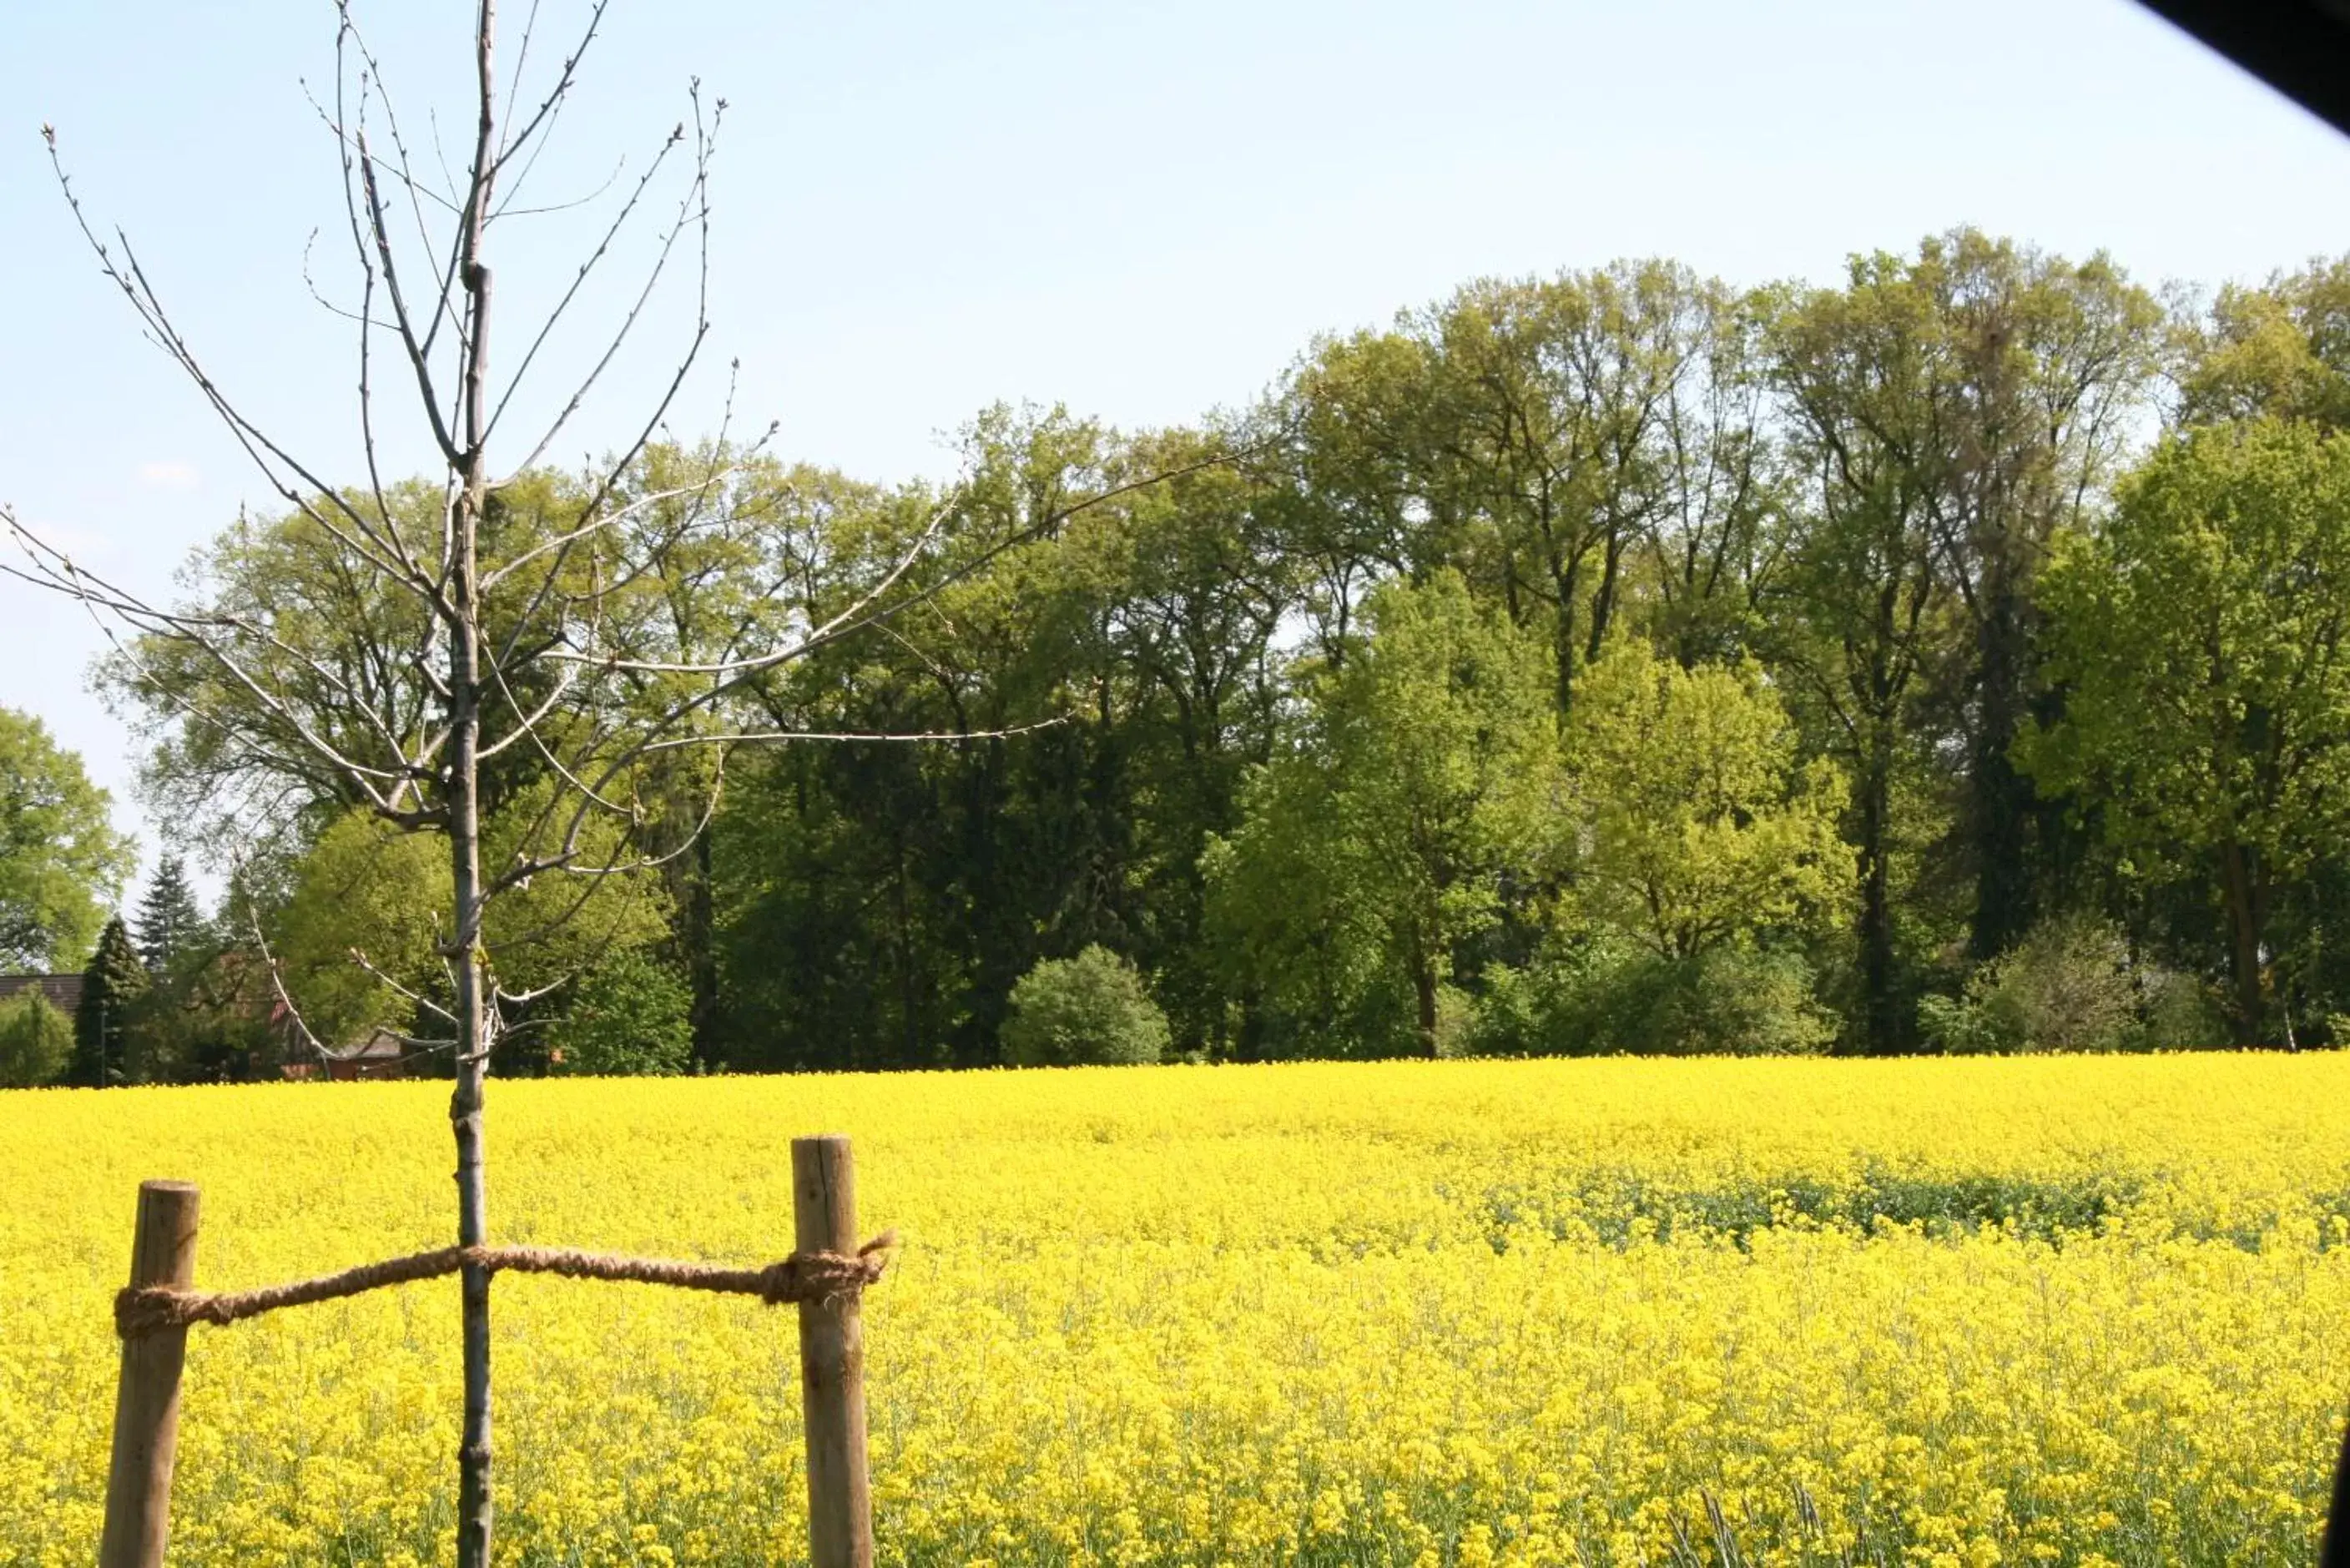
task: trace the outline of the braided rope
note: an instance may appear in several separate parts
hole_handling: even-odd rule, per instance
[[[757,1297],[770,1306],[791,1303],[827,1303],[854,1297],[880,1278],[898,1237],[891,1231],[866,1243],[853,1257],[827,1251],[798,1252],[763,1268],[741,1268],[531,1246],[450,1247],[363,1265],[337,1273],[238,1293],[207,1293],[161,1286],[125,1288],[115,1298],[117,1334],[127,1339],[203,1323],[224,1325],[282,1308],[352,1296],[372,1290],[455,1273],[465,1268],[556,1274],[567,1278],[639,1282]]]

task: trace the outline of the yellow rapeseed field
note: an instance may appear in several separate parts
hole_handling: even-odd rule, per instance
[[[867,1306],[878,1529],[889,1563],[2307,1563],[2334,1434],[2350,1400],[2350,1057],[1450,1064],[492,1085],[493,1223],[498,1239],[754,1262],[789,1250],[788,1138],[827,1129],[856,1137],[865,1220],[899,1228],[908,1247]],[[0,1094],[0,1562],[85,1563],[97,1535],[115,1364],[108,1301],[125,1272],[136,1181],[168,1175],[203,1185],[200,1282],[226,1289],[442,1243],[451,1231],[444,1088],[417,1084]],[[798,1556],[804,1530],[794,1318],[738,1299],[507,1275],[495,1285],[502,1561],[549,1564],[770,1563]],[[457,1428],[456,1286],[444,1281],[191,1334],[173,1561],[418,1564],[445,1553]]]

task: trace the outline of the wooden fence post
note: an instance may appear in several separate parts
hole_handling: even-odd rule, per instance
[[[186,1329],[181,1326],[123,1340],[103,1530],[99,1558],[100,1568],[159,1568],[163,1562],[176,1445]],[[193,1184],[151,1179],[140,1187],[130,1284],[133,1286],[167,1285],[186,1290],[193,1284],[200,1190]]]
[[[827,1302],[803,1302],[798,1306],[812,1568],[869,1568],[873,1561],[859,1297],[851,1294]],[[847,1136],[827,1135],[792,1141],[796,1250],[854,1256],[858,1250],[852,1154]]]

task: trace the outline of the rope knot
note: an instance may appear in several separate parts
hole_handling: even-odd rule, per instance
[[[829,1303],[854,1296],[879,1280],[899,1241],[894,1229],[866,1242],[853,1257],[828,1251],[795,1253],[760,1271],[758,1294],[770,1306],[794,1303]]]
[[[119,1336],[129,1339],[184,1324],[182,1293],[164,1285],[140,1288],[127,1287],[118,1292],[114,1300],[114,1319]]]

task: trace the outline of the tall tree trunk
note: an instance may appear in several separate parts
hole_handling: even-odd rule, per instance
[[[2230,929],[2231,974],[2238,1044],[2250,1048],[2262,1044],[2265,1012],[2261,959],[2263,914],[2251,849],[2231,841],[2222,846],[2222,894]]]
[[[1433,962],[1424,956],[1416,954],[1413,965],[1413,981],[1416,994],[1419,1031],[1422,1055],[1432,1060],[1438,1056],[1438,1003],[1439,987]]]
[[[1604,545],[1602,574],[1593,598],[1590,626],[1586,640],[1585,663],[1596,663],[1602,654],[1610,627],[1619,582],[1624,538],[1621,531],[1611,526]]]
[[[455,923],[452,945],[456,1020],[456,1082],[450,1110],[456,1148],[460,1245],[484,1245],[488,1241],[484,1144],[484,1083],[494,1037],[494,999],[489,995],[482,933],[479,774],[482,614],[480,604],[479,528],[488,498],[486,384],[490,337],[491,274],[483,258],[484,237],[494,187],[494,0],[481,0],[475,41],[479,116],[459,275],[468,301],[468,335],[463,357],[462,488],[455,500],[449,590],[449,770],[446,794]],[[461,1275],[463,1405],[459,1465],[458,1568],[488,1568],[493,1526],[489,1272],[469,1265]]]
[[[1577,659],[1580,649],[1576,599],[1579,590],[1581,557],[1578,554],[1559,564],[1554,556],[1551,573],[1556,599],[1554,640],[1556,661],[1556,697],[1558,711],[1562,719],[1571,711]]]
[[[1978,630],[1978,716],[1970,779],[1977,877],[1976,906],[1970,930],[1970,955],[1979,962],[1996,957],[2012,946],[2030,926],[2034,902],[2031,837],[2033,795],[2031,784],[2012,763],[2011,753],[2023,711],[2026,659],[2024,606],[2003,571],[1987,587]]]
[[[1857,929],[1866,1050],[1872,1054],[1889,1054],[1898,1050],[1905,1033],[1898,1011],[1889,869],[1889,832],[1891,774],[1888,736],[1880,730],[1871,736],[1869,755],[1865,759],[1859,801],[1861,841],[1859,846],[1860,906]]]
[[[681,901],[680,936],[686,961],[690,990],[689,1021],[695,1057],[703,1066],[714,1066],[718,1061],[720,1013],[712,886],[713,853],[709,832],[696,833],[689,874]]]

